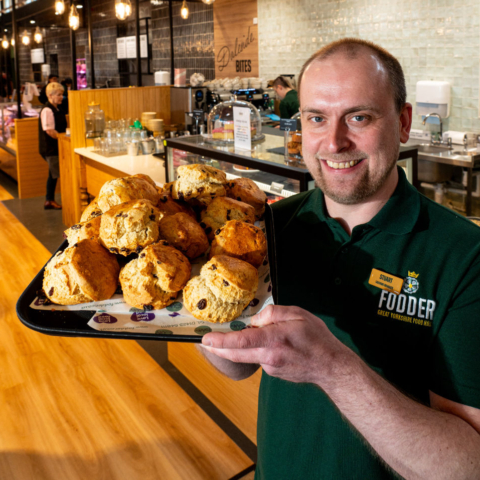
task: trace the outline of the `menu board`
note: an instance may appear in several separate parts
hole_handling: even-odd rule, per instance
[[[44,52],[43,48],[37,48],[35,49],[31,49],[31,63],[34,64],[41,64],[45,63],[45,59]]]
[[[117,38],[117,59],[131,59],[136,58],[136,36],[131,36],[127,37]],[[144,35],[140,35],[140,54],[141,58],[148,58],[148,53],[147,34],[142,34]]]
[[[239,107],[233,106],[234,128],[234,146],[235,148],[251,150],[251,139],[250,116],[250,109],[243,107]]]

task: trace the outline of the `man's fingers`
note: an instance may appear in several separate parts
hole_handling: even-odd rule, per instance
[[[205,349],[219,357],[229,360],[236,363],[240,363],[261,364],[264,360],[265,353],[263,349],[252,348],[250,349],[237,349],[219,348],[215,348],[204,346]]]
[[[244,349],[259,348],[265,346],[266,340],[266,334],[259,329],[245,329],[240,331],[226,333],[214,332],[206,334],[202,339],[202,344],[207,347],[211,347],[219,349]]]
[[[252,317],[251,322],[253,326],[262,327],[270,324],[287,321],[295,320],[299,320],[310,314],[310,313],[298,307],[292,306],[287,306],[269,305],[256,315]]]

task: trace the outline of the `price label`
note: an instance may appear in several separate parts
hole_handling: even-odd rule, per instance
[[[297,120],[295,119],[280,119],[280,130],[287,131],[296,131],[297,129]]]
[[[281,194],[283,190],[283,184],[272,182],[270,188],[270,192],[272,193]]]
[[[193,118],[197,118],[202,119],[204,114],[204,111],[201,109],[194,109],[193,112]]]

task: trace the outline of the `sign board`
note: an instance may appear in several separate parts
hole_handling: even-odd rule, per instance
[[[127,37],[117,38],[117,59],[129,59],[136,58],[136,37],[134,36]],[[148,35],[144,34],[140,36],[140,52],[141,58],[148,58],[148,53],[147,36]]]
[[[234,130],[234,145],[235,149],[246,149],[251,150],[251,139],[250,116],[250,109],[243,107],[237,107],[233,106]]]
[[[280,119],[280,130],[287,131],[296,131],[297,127],[297,120],[295,119]]]
[[[258,43],[258,25],[253,23],[254,18],[257,18],[257,0],[237,0],[233,2],[229,0],[216,0],[213,5],[214,13],[215,72],[216,78],[233,77],[259,77]]]
[[[41,64],[45,63],[45,59],[44,52],[43,48],[37,48],[35,49],[31,49],[31,63],[34,64]]]

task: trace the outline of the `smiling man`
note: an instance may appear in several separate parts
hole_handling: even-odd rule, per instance
[[[480,234],[480,229],[469,221],[423,197],[407,181],[403,170],[396,166],[400,143],[408,141],[412,110],[406,99],[404,76],[398,61],[382,48],[363,40],[345,39],[326,46],[310,58],[301,71],[299,87],[304,159],[319,188],[286,199],[273,205],[278,265],[278,305],[268,307],[251,321],[257,328],[225,334],[213,333],[203,336],[204,355],[220,370],[234,379],[246,378],[262,366],[263,372],[259,398],[257,479],[369,479],[480,479]]]

